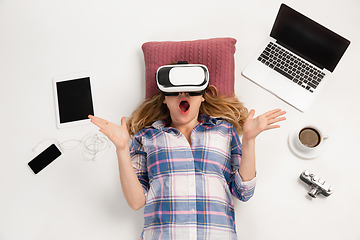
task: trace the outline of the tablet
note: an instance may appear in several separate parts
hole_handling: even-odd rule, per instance
[[[94,112],[93,95],[91,89],[91,76],[90,72],[79,72],[81,73],[76,73],[58,76],[53,78],[53,83],[55,100],[56,118],[57,127],[61,128],[80,125],[83,124],[90,123],[90,118],[89,120],[88,115],[95,115]]]

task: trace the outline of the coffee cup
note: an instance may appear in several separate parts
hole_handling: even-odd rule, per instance
[[[300,150],[304,152],[306,152],[314,150],[320,148],[323,143],[327,138],[328,140],[328,136],[321,131],[318,127],[311,124],[308,124],[298,129],[297,134],[296,134],[294,139],[296,147]]]

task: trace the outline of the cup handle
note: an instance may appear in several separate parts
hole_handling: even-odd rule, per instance
[[[325,140],[329,138],[327,134],[326,136],[324,133],[323,140]]]

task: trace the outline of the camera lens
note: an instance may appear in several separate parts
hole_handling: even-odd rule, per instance
[[[316,197],[319,192],[319,189],[317,187],[313,187],[310,192],[307,193],[313,198],[317,198]]]

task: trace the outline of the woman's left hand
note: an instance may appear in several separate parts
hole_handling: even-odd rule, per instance
[[[274,125],[274,122],[275,123],[286,120],[286,118],[284,117],[279,117],[286,113],[285,111],[281,111],[281,109],[275,109],[267,112],[255,118],[253,118],[255,114],[255,110],[253,109],[252,109],[249,114],[244,124],[243,129],[243,137],[248,140],[253,139],[254,139],[263,131],[281,127],[278,125]]]

